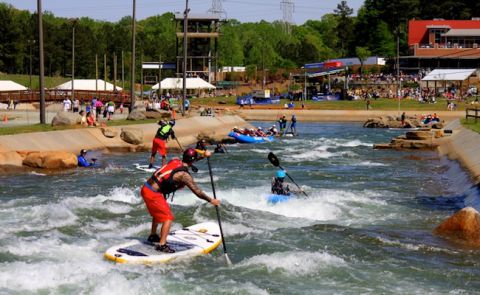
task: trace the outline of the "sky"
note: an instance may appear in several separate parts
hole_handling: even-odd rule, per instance
[[[228,19],[234,18],[242,22],[257,22],[261,20],[265,20],[270,22],[276,20],[281,20],[283,16],[280,3],[283,1],[289,1],[294,3],[293,23],[300,25],[309,19],[316,20],[320,19],[322,15],[332,12],[342,0],[223,0],[221,3]],[[115,22],[119,20],[124,16],[131,15],[132,11],[132,0],[42,0],[43,10],[51,12],[56,16],[61,17],[89,17],[98,20],[103,20]],[[136,18],[140,20],[148,17],[154,15],[162,14],[166,12],[183,12],[185,8],[185,0],[136,0]],[[189,0],[189,6],[191,13],[205,13],[211,8],[213,0]],[[33,0],[0,0],[0,2],[8,3],[19,9],[26,9],[33,12],[37,10],[37,1]],[[357,11],[362,4],[364,0],[347,0],[348,6],[354,9],[355,16]]]

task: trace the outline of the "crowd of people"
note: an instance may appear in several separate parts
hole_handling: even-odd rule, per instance
[[[63,111],[68,112],[79,113],[82,117],[81,124],[87,126],[98,126],[99,124],[100,116],[103,116],[103,119],[108,121],[112,120],[112,118],[117,109],[114,101],[110,100],[105,103],[100,99],[94,97],[89,101],[83,98],[80,100],[77,98],[75,98],[72,103],[71,98],[67,97],[62,102],[63,107]],[[118,107],[119,114],[123,114],[124,110],[123,102]]]

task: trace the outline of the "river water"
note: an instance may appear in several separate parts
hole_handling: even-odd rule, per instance
[[[478,193],[458,165],[431,152],[408,152],[373,150],[372,144],[387,142],[399,132],[362,128],[358,123],[306,123],[299,126],[300,136],[258,145],[228,145],[228,154],[211,157],[217,195],[222,201],[221,214],[229,256],[233,262],[232,268],[226,265],[221,246],[211,254],[164,265],[144,266],[115,264],[103,259],[103,252],[110,246],[149,234],[150,218],[139,195],[139,187],[150,174],[134,169],[134,163],[147,164],[148,153],[97,155],[104,167],[96,169],[76,169],[49,176],[38,173],[0,177],[0,294],[7,294],[434,294],[480,294],[480,251],[433,236],[431,230],[464,205],[464,199],[477,199]],[[266,202],[270,181],[276,170],[267,160],[268,151],[273,151],[295,181],[304,187],[309,196],[273,205]],[[215,210],[185,189],[177,193],[172,206],[176,217],[174,229],[205,221],[216,220]],[[212,193],[207,166],[204,160],[195,178],[205,191]],[[253,123],[267,128],[267,123]]]

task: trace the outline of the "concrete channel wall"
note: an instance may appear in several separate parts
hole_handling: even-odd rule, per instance
[[[480,184],[480,134],[465,128],[456,120],[447,125],[445,129],[449,129],[453,131],[452,135],[439,146],[438,148],[440,155],[449,157],[449,159],[458,161],[464,169],[468,171],[472,177],[474,184]]]

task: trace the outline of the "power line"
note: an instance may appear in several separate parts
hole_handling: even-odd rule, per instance
[[[208,12],[215,15],[224,16],[225,16],[226,19],[226,12],[223,8],[222,3],[223,0],[212,0],[212,4],[211,8],[206,12]]]
[[[292,0],[281,0],[280,5],[280,7],[283,13],[283,20],[285,27],[287,33],[290,33],[290,27],[292,23],[293,25],[293,15],[295,7],[295,5]]]

